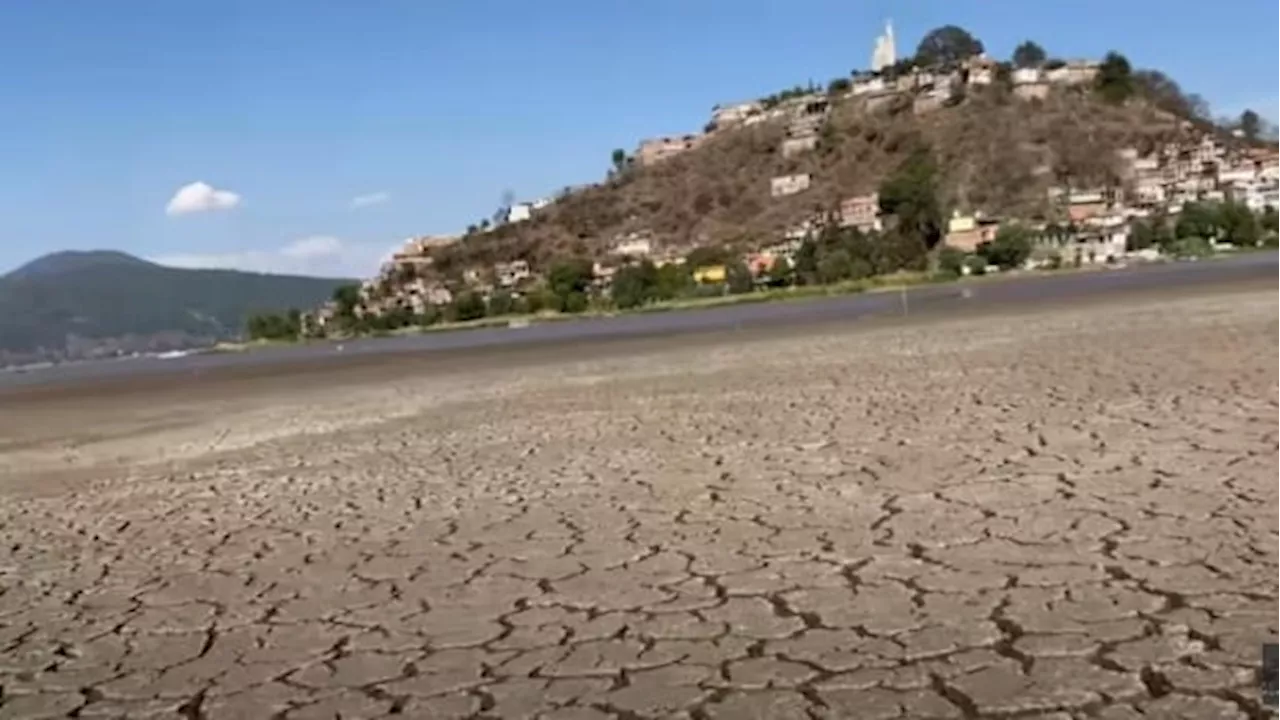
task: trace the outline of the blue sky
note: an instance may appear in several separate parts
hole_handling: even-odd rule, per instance
[[[971,31],[999,58],[1028,37],[1060,57],[1096,57],[1118,48],[1137,66],[1162,69],[1225,115],[1251,106],[1272,119],[1278,115],[1277,4],[1269,0],[1205,2],[1137,0],[911,2],[782,0],[568,0],[537,3],[488,0],[222,0],[218,2],[6,0],[0,12],[0,273],[55,249],[112,248],[180,264],[331,274],[370,274],[385,251],[410,235],[454,232],[493,212],[506,189],[529,199],[602,176],[614,147],[632,148],[642,136],[697,130],[715,102],[751,98],[810,79],[819,82],[867,65],[874,38],[886,17],[893,18],[901,53],[910,52],[927,29],[953,22]],[[203,212],[166,212],[179,189],[197,182],[177,205]]]

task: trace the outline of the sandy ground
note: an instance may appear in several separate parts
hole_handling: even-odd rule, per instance
[[[0,718],[414,718],[716,718],[1263,717],[1255,675],[1262,644],[1277,634],[1277,307],[1275,283],[998,314],[618,343],[605,350],[540,348],[497,358],[478,354],[385,360],[341,369],[34,394],[0,403]]]

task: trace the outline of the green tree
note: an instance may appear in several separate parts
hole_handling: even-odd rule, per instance
[[[1017,46],[1013,52],[1011,60],[1016,68],[1027,68],[1038,67],[1045,63],[1047,59],[1047,54],[1043,48],[1038,44],[1030,40],[1026,40]]]
[[[1217,214],[1218,238],[1237,247],[1256,247],[1263,235],[1261,224],[1258,216],[1242,203],[1228,201],[1219,206]]]
[[[1145,220],[1137,219],[1130,224],[1129,233],[1126,242],[1126,250],[1130,252],[1144,250],[1158,245],[1155,230],[1152,223]]]
[[[645,260],[637,264],[630,264],[618,269],[614,275],[612,283],[612,297],[616,306],[621,309],[628,309],[638,307],[654,300],[658,297],[659,277],[658,270],[651,261]]]
[[[940,199],[939,173],[933,153],[927,148],[920,148],[911,153],[895,171],[882,184],[879,190],[881,212],[896,216],[898,230],[904,235],[918,239],[927,251],[936,246],[943,236],[943,212]]]
[[[1099,68],[1095,87],[1100,96],[1110,102],[1119,103],[1128,99],[1134,94],[1136,86],[1128,59],[1117,51],[1107,52]]]
[[[657,283],[655,292],[658,299],[667,300],[682,296],[688,293],[694,285],[691,269],[687,264],[668,263],[657,269]]]
[[[730,294],[742,294],[750,292],[754,289],[754,278],[746,264],[740,260],[735,260],[726,266],[726,286]]]
[[[1011,223],[1001,226],[994,239],[979,245],[977,251],[988,263],[1006,270],[1022,266],[1031,255],[1033,248],[1031,234],[1025,227]]]
[[[357,284],[346,284],[335,288],[332,295],[332,298],[336,306],[336,313],[339,317],[346,318],[350,318],[354,316],[355,307],[359,304],[360,286]]]
[[[427,305],[422,313],[416,316],[415,323],[421,327],[429,327],[438,323],[443,319],[443,314],[438,306],[432,305]]]
[[[1270,205],[1266,205],[1261,215],[1260,223],[1263,230],[1269,233],[1277,233],[1280,229],[1280,213],[1277,212],[1277,208]]]
[[[1256,112],[1250,109],[1247,109],[1241,113],[1238,124],[1239,128],[1249,142],[1253,142],[1257,140],[1260,134],[1261,128],[1261,118]]]
[[[581,310],[586,308],[586,294],[594,278],[593,269],[591,261],[583,258],[573,258],[560,261],[552,265],[548,275],[548,286],[556,300],[556,309],[563,312],[574,312],[567,309],[571,304],[575,306],[581,305]]]
[[[1206,203],[1193,202],[1184,205],[1175,227],[1175,235],[1177,240],[1182,240],[1188,238],[1199,238],[1211,241],[1215,237],[1219,219],[1216,206]]]
[[[628,158],[626,151],[620,148],[617,148],[612,151],[611,160],[614,170],[620,172],[626,167]]]
[[[491,317],[497,317],[511,314],[514,306],[514,301],[511,293],[505,290],[497,290],[488,299],[486,314]]]
[[[823,254],[817,265],[817,280],[823,284],[831,284],[850,278],[854,273],[853,261],[848,251],[841,248]]]
[[[839,77],[831,80],[828,85],[827,90],[828,95],[837,95],[848,91],[851,87],[851,82],[849,78],[843,77]]]
[[[874,274],[889,274],[901,271],[923,271],[927,269],[929,248],[920,234],[904,230],[901,224],[877,237],[862,236],[852,247],[865,249],[860,252],[855,251],[855,269],[857,260],[864,259],[868,262]]]
[[[485,317],[486,309],[486,304],[481,294],[471,291],[465,291],[457,295],[451,303],[448,314],[453,321],[462,322],[476,320]]]
[[[966,254],[960,249],[948,246],[944,246],[940,248],[938,255],[938,270],[941,275],[952,277],[958,277],[963,274],[963,269],[966,257]]]
[[[947,25],[935,29],[926,34],[918,45],[914,60],[917,65],[922,67],[954,65],[972,56],[984,53],[984,45],[966,30],[954,25]]]
[[[250,338],[256,340],[293,340],[299,337],[301,330],[301,313],[294,308],[285,313],[262,313],[251,316],[247,321],[246,330]]]
[[[1192,102],[1176,82],[1160,71],[1143,69],[1132,72],[1134,91],[1156,106],[1179,117],[1190,117],[1194,115]]]

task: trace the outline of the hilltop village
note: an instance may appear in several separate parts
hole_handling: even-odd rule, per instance
[[[932,278],[1001,271],[1104,265],[1275,243],[1280,191],[1280,155],[1248,112],[1236,122],[1210,121],[1201,101],[1184,95],[1160,73],[1134,71],[1118,52],[1096,60],[1055,60],[1029,40],[1007,61],[994,60],[965,30],[949,25],[927,34],[913,56],[899,59],[891,25],[875,40],[870,69],[835,78],[825,87],[797,87],[760,99],[715,105],[701,132],[643,139],[633,151],[614,150],[607,179],[534,201],[512,202],[457,236],[409,238],[372,279],[339,290],[323,308],[285,318],[259,317],[250,322],[254,337],[337,335],[483,318],[632,308],[656,302],[759,291],[763,289],[866,281],[877,277]],[[943,123],[948,115],[986,106],[977,103],[1024,105],[1028,113],[1046,107],[1138,113],[1161,132],[1135,135],[1132,144],[1076,149],[1107,168],[1090,178],[1056,171],[1045,162],[1027,171],[1043,188],[1028,212],[992,212],[981,203],[949,196],[937,148],[909,137],[889,173],[857,179],[869,191],[833,197],[820,172],[803,171],[805,159],[831,153],[837,115],[852,119],[897,116],[919,123]],[[612,235],[580,231],[565,252],[548,251],[533,232],[539,226],[569,225],[570,207],[579,215],[645,178],[686,171],[685,158],[712,157],[737,137],[769,137],[771,161],[796,171],[755,177],[765,204],[776,204],[785,224],[752,228],[731,240],[626,222]]]

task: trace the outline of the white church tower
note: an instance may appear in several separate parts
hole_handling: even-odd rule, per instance
[[[891,21],[886,21],[884,34],[877,37],[874,48],[871,61],[871,68],[872,72],[878,72],[896,63],[896,52],[894,36]]]

